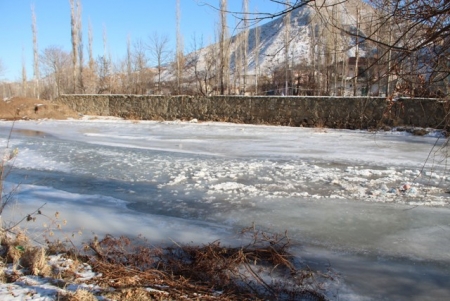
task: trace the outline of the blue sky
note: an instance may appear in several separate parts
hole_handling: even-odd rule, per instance
[[[119,60],[125,56],[128,35],[134,41],[140,38],[147,42],[149,36],[155,32],[167,35],[174,49],[176,33],[176,0],[81,0],[85,55],[87,59],[88,29],[89,19],[93,29],[93,46],[95,58],[103,54],[103,28],[106,28],[109,48],[113,60]],[[0,58],[6,70],[0,75],[1,80],[19,80],[21,76],[22,62],[24,58],[29,80],[33,77],[32,62],[33,58],[31,20],[31,6],[34,5],[37,22],[39,51],[51,46],[59,46],[69,52],[71,48],[70,23],[70,7],[69,0],[0,0],[0,10],[2,14],[0,21]],[[180,0],[181,14],[180,27],[184,39],[185,51],[191,51],[194,34],[198,39],[203,38],[204,45],[214,40],[214,30],[218,21],[218,12],[208,5],[218,7],[220,0]],[[268,0],[249,0],[250,11],[269,12],[282,8],[281,4],[276,4]],[[242,0],[228,0],[229,11],[240,11],[242,6]],[[228,19],[232,31],[236,21],[230,15]]]

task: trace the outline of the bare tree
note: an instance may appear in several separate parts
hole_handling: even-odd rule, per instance
[[[22,48],[22,94],[25,98],[27,95],[27,78],[26,65],[24,52],[24,48]]]
[[[83,85],[85,93],[96,93],[97,78],[96,71],[96,63],[93,54],[93,34],[92,25],[89,19],[88,30],[88,61],[87,68],[85,68],[84,67],[82,76],[83,78]]]
[[[330,19],[332,24],[340,33],[352,38],[355,44],[354,61],[351,67],[355,68],[352,80],[353,95],[358,85],[364,81],[368,84],[368,77],[362,73],[368,70],[373,74],[377,74],[376,78],[384,87],[390,95],[394,89],[399,93],[412,96],[419,95],[444,95],[449,91],[450,77],[449,61],[450,53],[450,26],[448,21],[450,12],[450,1],[438,1],[423,0],[414,1],[392,0],[378,0],[364,1],[344,0],[340,1],[332,0],[313,1],[309,0],[296,0],[291,3],[287,2],[283,9],[277,11],[256,13],[251,15],[250,20],[256,21],[288,15],[292,11],[303,6],[310,5],[316,7],[316,12],[321,16],[327,7],[346,5],[356,17],[354,25],[344,24],[335,17]],[[310,80],[317,89],[323,91],[328,91],[330,86],[329,70],[324,69],[334,59],[333,66],[338,66],[337,58],[339,53],[330,54],[330,47],[337,49],[336,45],[339,41],[335,41],[333,45],[328,42],[324,42],[319,39],[320,31],[312,30],[311,35],[316,41],[311,44],[312,67],[313,72]],[[243,20],[247,19],[245,9],[239,12],[228,12]],[[342,72],[348,65],[348,60],[341,56]],[[376,52],[365,49],[363,58],[362,45],[376,49]],[[335,74],[333,81],[336,88],[337,79]],[[279,4],[285,1],[275,0],[271,1]],[[346,12],[340,10],[338,16]],[[341,80],[345,81],[342,73]],[[323,16],[325,20],[330,16]],[[217,8],[222,11],[222,7]]]
[[[243,54],[244,50],[243,43],[244,45],[243,39],[244,41],[244,34],[245,33],[241,32],[235,37],[234,42],[234,46],[235,44],[234,51],[234,72],[233,77],[234,85],[233,83],[234,88],[234,92],[240,94],[244,91],[243,84],[243,63],[244,65],[243,59],[244,55]]]
[[[261,31],[260,27],[256,27],[254,30],[255,39],[254,56],[254,62],[255,82],[255,95],[258,95],[258,78],[260,74],[259,58],[260,54],[260,37]]]
[[[193,38],[193,48],[194,50],[191,54],[191,61],[190,65],[192,66],[194,74],[194,78],[196,82],[197,89],[196,93],[206,96],[211,94],[212,91],[215,84],[216,74],[215,70],[217,59],[217,44],[213,43],[210,47],[203,48],[203,39],[200,40],[199,44],[197,44],[197,40],[195,36]]]
[[[112,69],[112,65],[111,61],[109,57],[102,55],[104,56],[99,56],[96,63],[97,66],[98,82],[96,94],[102,94],[106,93],[110,94],[112,89],[111,84]]]
[[[181,94],[181,87],[183,75],[184,64],[183,41],[180,28],[180,20],[181,16],[180,5],[180,0],[177,0],[176,5],[176,58],[175,56],[176,64],[176,74],[177,90],[177,94]]]
[[[90,69],[94,70],[94,64],[95,62],[93,54],[93,31],[91,22],[89,19],[88,28],[88,50],[89,62],[88,64]]]
[[[135,41],[133,45],[133,50],[132,59],[133,65],[132,67],[134,80],[133,81],[133,94],[146,94],[150,83],[151,83],[151,76],[153,75],[148,68],[148,62],[149,60],[147,54],[147,48],[144,42],[140,39]]]
[[[78,75],[77,73],[78,81],[78,87],[80,92],[84,93],[85,88],[83,80],[84,62],[83,38],[82,31],[82,7],[80,2],[78,2],[77,5],[77,13],[76,17],[77,21],[76,23],[77,29],[77,35],[78,43],[77,41],[78,51]]]
[[[69,0],[71,9],[71,31],[72,53],[72,63],[73,79],[72,77],[73,83],[73,93],[76,93],[76,87],[77,79],[78,67],[77,69],[78,63],[78,45],[79,39],[77,31],[78,30],[77,21],[77,3],[73,0]]]
[[[243,0],[243,4],[242,2],[244,16],[243,25],[243,32],[242,49],[243,71],[243,93],[245,94],[247,88],[247,84],[248,62],[248,50],[249,28],[249,23],[248,0]]]
[[[1,81],[2,78],[6,69],[5,65],[4,65],[2,60],[0,58],[0,73],[1,95],[1,99],[8,97],[13,94],[11,90],[11,85],[7,83]],[[1,182],[0,184],[0,193],[1,191]],[[0,175],[1,177],[1,173],[0,171]]]
[[[198,43],[197,38],[195,32],[192,36],[191,49],[190,53],[187,57],[187,62],[188,70],[190,71],[191,77],[195,84],[195,89],[193,93],[193,94],[197,95],[198,94],[203,94],[202,92],[201,81],[198,76],[199,74],[199,66],[201,58],[201,55],[204,59],[204,55],[200,54],[203,52],[201,50],[203,41],[202,37]]]
[[[58,96],[66,92],[69,86],[68,74],[70,69],[70,57],[69,53],[65,52],[62,47],[58,46],[52,46],[45,49],[40,56],[40,62],[46,77],[51,78],[53,82],[50,84],[54,86],[55,90],[50,96],[53,98]]]
[[[359,56],[360,58],[359,51],[359,44],[360,42],[358,36],[359,36],[360,26],[360,21],[361,23],[360,16],[360,11],[359,7],[356,7],[356,26],[355,30],[357,35],[355,43],[355,61],[353,81],[353,96],[357,96],[358,81],[359,75]]]
[[[220,0],[220,18],[219,41],[219,82],[220,94],[224,95],[228,84],[229,68],[230,57],[229,52],[229,42],[227,26],[227,0]]]
[[[3,76],[5,69],[5,67],[2,60],[0,58],[0,77]]]
[[[161,75],[163,70],[163,66],[168,60],[170,56],[170,52],[168,48],[169,40],[167,35],[161,35],[155,32],[149,37],[149,43],[147,46],[149,50],[152,63],[156,65],[158,78],[157,87],[158,94],[161,94]]]
[[[97,58],[97,71],[98,79],[97,94],[109,93],[110,95],[112,92],[112,73],[113,69],[112,62],[110,54],[108,47],[108,43],[106,26],[103,26],[103,55]]]
[[[386,79],[387,93],[391,94],[393,90],[394,80],[396,93],[412,96],[421,96],[446,94],[450,72],[448,67],[450,51],[450,25],[448,21],[450,10],[450,1],[433,1],[423,0],[413,1],[391,0],[371,0],[370,7],[375,9],[372,18],[365,17],[359,26],[361,30],[354,30],[335,24],[341,31],[355,38],[361,44],[372,45],[377,51],[375,59],[366,69],[375,66],[382,67],[385,71],[382,77]]]
[[[33,46],[33,63],[34,79],[35,83],[34,92],[34,96],[38,99],[40,99],[40,91],[39,82],[40,78],[39,67],[39,52],[38,47],[37,32],[36,17],[35,13],[34,6],[31,7],[32,15],[32,24]]]
[[[130,89],[131,90],[134,83],[133,84],[132,73],[132,63],[133,65],[132,59],[131,40],[131,38],[129,34],[127,37],[127,44],[126,63],[125,61],[126,67],[126,73],[125,88],[126,92],[124,93],[130,93]]]
[[[292,2],[294,3],[289,3],[289,5],[284,5],[284,8],[280,10],[272,12],[259,12],[253,13],[246,19],[250,22],[254,24],[264,20],[271,19],[286,15],[288,13],[301,7],[309,5],[311,3],[320,2],[323,6],[328,0],[323,0],[319,1],[315,0],[296,0]],[[239,19],[244,20],[246,15],[243,11],[231,11],[224,9],[225,13],[231,14]],[[277,4],[282,4],[282,3],[286,4],[286,2],[282,0],[268,0]],[[222,6],[220,4],[219,8],[211,6],[218,10],[222,10]],[[343,0],[336,3],[342,3],[349,0]]]
[[[285,95],[289,95],[289,82],[290,78],[289,61],[290,39],[291,41],[290,35],[291,11],[287,10],[290,8],[290,0],[286,0],[285,5],[287,12],[284,17],[284,43],[285,65]]]
[[[339,60],[345,60],[338,55],[343,53],[343,43],[340,42],[340,31],[334,26],[330,26],[329,31],[331,36],[330,38],[332,57],[333,69],[332,67],[333,84],[332,95],[339,95],[340,93],[338,90],[338,82],[339,76],[344,77],[344,70],[339,70]],[[340,23],[338,20],[338,11],[334,5],[331,9],[331,16],[330,16],[332,24],[335,23]]]

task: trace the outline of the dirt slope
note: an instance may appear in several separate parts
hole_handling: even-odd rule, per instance
[[[79,118],[79,114],[69,108],[65,105],[45,100],[40,100],[32,98],[16,97],[4,101],[0,99],[0,119],[7,120],[21,119],[23,120],[50,119],[56,119]]]

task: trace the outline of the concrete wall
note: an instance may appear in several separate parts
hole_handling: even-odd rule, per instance
[[[82,114],[88,115],[115,116],[133,119],[152,120],[190,120],[195,118],[201,121],[222,121],[242,123],[299,126],[314,126],[336,128],[358,129],[377,128],[384,126],[409,126],[442,128],[447,127],[445,121],[450,110],[450,104],[445,102],[434,99],[405,98],[390,102],[383,98],[351,97],[291,97],[269,96],[248,97],[240,96],[214,96],[210,97],[176,96],[109,95],[64,95],[55,100],[67,105]]]

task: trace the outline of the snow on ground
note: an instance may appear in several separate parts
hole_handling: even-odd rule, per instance
[[[74,240],[83,240],[93,232],[99,235],[108,233],[133,235],[142,234],[152,240],[165,243],[182,242],[204,243],[218,239],[233,241],[235,230],[253,223],[276,232],[288,230],[294,240],[305,245],[298,255],[310,252],[310,260],[317,263],[326,258],[345,276],[340,297],[356,300],[391,300],[392,292],[384,294],[379,277],[384,277],[401,296],[395,300],[422,300],[425,295],[409,296],[402,284],[408,279],[424,291],[433,290],[439,296],[450,292],[440,286],[436,275],[449,274],[449,196],[446,192],[450,184],[443,139],[434,134],[424,137],[416,137],[404,132],[377,132],[242,125],[219,123],[157,122],[133,122],[108,118],[85,120],[60,121],[16,122],[9,146],[20,150],[7,184],[11,188],[20,183],[16,196],[17,204],[9,212],[10,216],[22,216],[37,206],[46,203],[44,210],[50,213],[59,211],[68,224],[63,227],[68,236],[75,232]],[[0,122],[0,144],[6,145],[11,122]],[[367,269],[359,274],[350,268],[363,262]],[[406,272],[403,280],[398,277],[399,270]],[[426,274],[428,280],[415,283]],[[362,276],[369,281],[359,283]]]
[[[74,293],[80,289],[93,292],[101,288],[88,284],[84,283],[100,275],[92,271],[91,267],[87,264],[77,263],[60,255],[54,255],[48,257],[48,264],[54,269],[58,269],[62,274],[64,270],[69,270],[73,271],[74,279],[71,283],[62,287],[53,279],[39,276],[24,275],[20,275],[20,270],[14,269],[11,263],[5,270],[5,274],[16,275],[17,279],[14,283],[0,283],[0,298],[2,301],[19,300],[36,300],[41,301],[58,300],[58,294]]]

